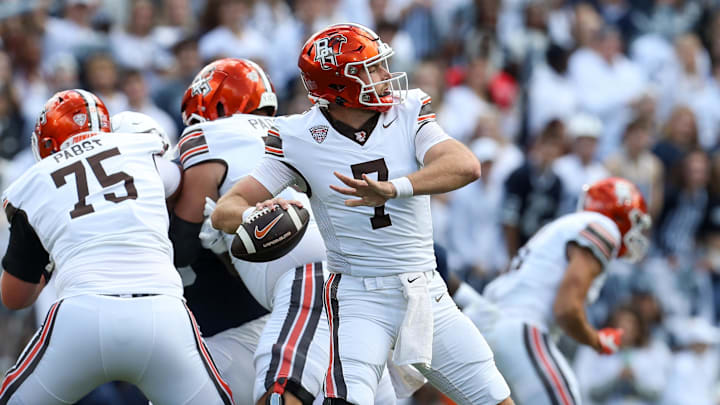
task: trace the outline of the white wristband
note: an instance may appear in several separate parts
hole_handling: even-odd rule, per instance
[[[250,206],[252,207],[248,207],[245,211],[244,210],[242,216],[243,222],[246,222],[249,217],[255,212],[255,208],[254,206]]]
[[[413,196],[413,187],[411,182],[408,177],[404,177],[396,178],[388,181],[393,184],[396,190],[396,194],[395,198],[408,198]]]

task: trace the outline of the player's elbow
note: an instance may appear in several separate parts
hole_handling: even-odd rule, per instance
[[[468,159],[463,168],[463,175],[468,183],[475,181],[480,178],[482,173],[481,166],[480,162],[473,156],[472,159]]]

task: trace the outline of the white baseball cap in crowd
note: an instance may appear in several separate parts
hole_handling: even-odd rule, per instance
[[[584,137],[599,138],[601,135],[603,127],[602,122],[595,116],[585,113],[576,113],[567,121],[567,133],[572,139],[576,139],[580,137]]]
[[[497,142],[491,138],[486,137],[482,137],[477,139],[470,144],[470,148],[480,162],[494,161],[499,149],[499,146]]]

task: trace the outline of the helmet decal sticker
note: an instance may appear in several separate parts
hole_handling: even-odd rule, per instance
[[[209,83],[212,78],[215,69],[214,65],[205,71],[200,72],[193,81],[191,85],[191,96],[202,95],[207,95],[212,89]]]
[[[318,39],[314,44],[315,50],[315,61],[320,63],[321,68],[324,70],[330,70],[338,66],[336,56],[343,54],[341,50],[343,44],[347,42],[347,38],[343,35],[335,35],[335,36]]]

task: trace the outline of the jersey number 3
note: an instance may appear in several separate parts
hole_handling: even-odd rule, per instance
[[[137,199],[137,190],[135,186],[133,177],[122,171],[114,173],[107,174],[101,164],[103,160],[120,155],[120,150],[116,147],[86,158],[95,176],[102,187],[106,188],[123,181],[128,195],[122,196],[118,196],[114,193],[104,193],[105,200],[118,203],[128,199]],[[86,204],[86,198],[89,194],[89,191],[86,171],[82,161],[79,160],[69,165],[61,168],[51,173],[52,178],[57,188],[63,187],[66,183],[66,177],[71,174],[75,174],[78,200],[73,209],[69,212],[72,219],[94,212],[94,207],[90,204]]]
[[[356,179],[362,180],[362,175],[377,172],[377,181],[388,181],[388,169],[383,158],[375,160],[351,165],[353,176]],[[389,214],[385,214],[385,205],[374,207],[375,213],[370,219],[371,223],[373,229],[377,229],[393,225],[392,224]]]

